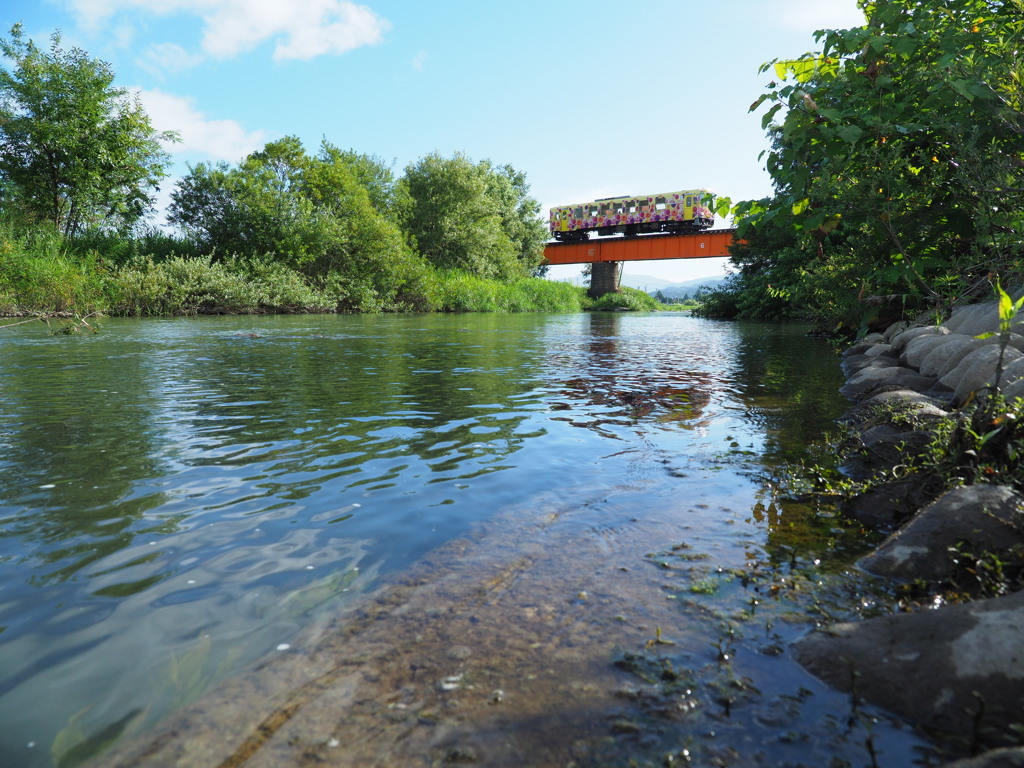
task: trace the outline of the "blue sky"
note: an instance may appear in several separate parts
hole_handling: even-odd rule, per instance
[[[723,0],[703,4],[689,0],[610,1],[368,0],[365,5],[339,0],[7,0],[0,15],[4,35],[17,21],[40,46],[59,28],[65,47],[78,46],[113,65],[118,84],[138,91],[157,129],[179,131],[183,141],[172,148],[177,177],[195,162],[237,161],[269,140],[296,134],[313,153],[322,139],[393,162],[396,173],[430,152],[508,163],[527,174],[533,194],[545,207],[611,196],[704,187],[737,200],[768,195],[772,189],[758,154],[768,146],[757,115],[746,111],[770,78],[757,72],[761,63],[815,49],[814,30],[863,24],[855,0]],[[649,262],[627,270],[678,280],[722,274],[723,260]],[[555,275],[571,274],[577,269],[563,266]]]

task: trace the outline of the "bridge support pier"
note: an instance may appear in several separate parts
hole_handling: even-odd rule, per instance
[[[619,289],[619,271],[620,263],[613,261],[601,261],[592,263],[590,285],[588,296],[595,299],[609,293],[617,293]]]

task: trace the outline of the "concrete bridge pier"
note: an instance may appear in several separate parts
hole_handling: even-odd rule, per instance
[[[617,293],[619,289],[619,282],[620,262],[612,261],[593,262],[588,297],[596,299],[608,293]]]

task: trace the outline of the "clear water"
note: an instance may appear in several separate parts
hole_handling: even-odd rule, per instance
[[[226,317],[106,321],[98,335],[50,336],[41,325],[0,329],[0,765],[74,766],[118,742],[140,737],[174,710],[196,701],[222,681],[297,639],[307,628],[367,599],[374,588],[443,556],[446,542],[542,505],[557,510],[581,537],[664,516],[688,531],[686,545],[704,558],[687,594],[720,611],[736,611],[753,599],[733,578],[701,590],[701,580],[759,563],[769,570],[828,558],[841,528],[775,502],[768,481],[780,461],[797,459],[843,409],[836,357],[797,327],[716,323],[668,314]],[[903,730],[874,722],[874,732],[895,760],[904,760],[917,742]],[[702,648],[723,644],[720,613],[690,627]],[[789,665],[767,698],[810,685]],[[640,552],[627,568],[656,570],[667,563]],[[776,613],[805,610],[806,598],[795,598]],[[638,752],[667,749],[663,733],[656,745],[633,745]],[[869,764],[858,741],[848,759]],[[544,576],[550,585],[562,578],[556,568]]]

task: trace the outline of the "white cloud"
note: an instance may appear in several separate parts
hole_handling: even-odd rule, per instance
[[[160,75],[181,71],[199,65],[203,60],[203,56],[190,53],[180,46],[174,43],[163,43],[150,47],[139,62],[141,66],[154,73]]]
[[[422,71],[428,58],[428,52],[420,50],[415,56],[412,61],[412,67],[417,71]]]
[[[252,49],[267,41],[275,41],[274,60],[307,59],[326,54],[341,54],[359,47],[379,43],[391,25],[368,7],[345,0],[178,0],[163,0],[157,4],[149,0],[69,0],[82,26],[92,30],[100,29],[111,17],[124,12],[145,13],[164,16],[179,13],[194,14],[204,22],[202,46],[206,54],[219,58],[227,58]]]
[[[865,23],[864,13],[857,7],[856,0],[784,0],[778,8],[780,21],[784,27],[798,31],[814,31],[818,29],[842,29],[861,26]]]
[[[180,134],[181,142],[167,147],[171,153],[197,155],[205,159],[217,161],[223,160],[235,163],[265,144],[267,135],[262,131],[247,131],[235,120],[211,119],[196,109],[193,100],[155,90],[140,90],[138,94],[155,128],[160,131],[174,130]]]

